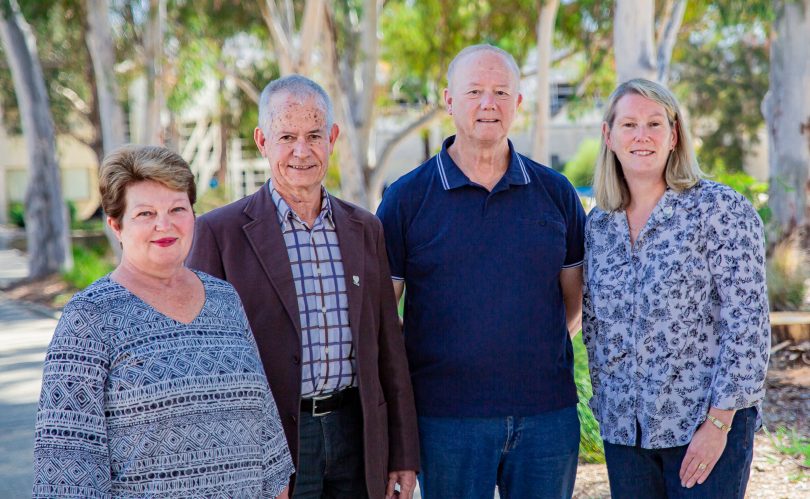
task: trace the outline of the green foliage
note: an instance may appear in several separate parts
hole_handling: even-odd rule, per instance
[[[438,96],[439,90],[445,86],[445,73],[452,58],[465,46],[478,43],[490,43],[510,52],[520,65],[534,42],[534,24],[536,20],[536,2],[525,0],[512,0],[507,2],[434,0],[414,2],[405,0],[392,0],[386,3],[381,19],[382,34],[381,59],[389,68],[397,100],[413,102],[433,102]]]
[[[18,227],[23,228],[25,227],[25,208],[23,203],[19,202],[13,202],[9,204],[9,219],[10,223]]]
[[[592,185],[594,169],[598,156],[600,148],[600,139],[589,138],[581,142],[577,151],[574,155],[564,166],[563,173],[575,187],[584,187]]]
[[[699,162],[708,171],[741,171],[745,158],[759,142],[757,134],[765,122],[761,112],[761,103],[769,85],[769,58],[766,20],[768,16],[767,10],[755,9],[744,15],[734,15],[727,1],[705,9],[704,15],[690,31],[684,31],[673,55],[672,73],[674,82],[673,88],[688,110],[691,123],[691,130],[697,140]]]
[[[595,463],[604,463],[604,451],[598,423],[595,419],[589,406],[588,402],[593,394],[589,374],[587,352],[582,340],[581,332],[572,341],[574,349],[574,373],[579,401],[577,407],[581,428],[579,458],[582,462]]]
[[[791,481],[797,481],[806,479],[808,475],[804,470],[810,469],[810,438],[801,435],[794,429],[787,429],[784,425],[777,428],[775,435],[768,433],[777,450],[781,453],[792,458],[801,469],[798,473],[789,477]]]
[[[63,273],[63,277],[70,285],[82,290],[98,279],[109,273],[114,269],[114,265],[110,262],[107,256],[107,247],[100,245],[96,247],[88,249],[74,244],[73,249],[74,268],[68,272]]]

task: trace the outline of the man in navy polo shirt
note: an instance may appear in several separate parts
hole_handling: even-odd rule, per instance
[[[394,183],[386,193],[377,213],[383,222],[396,297],[406,292],[404,332],[418,414],[422,469],[420,484],[425,499],[492,497],[497,485],[502,497],[570,497],[573,493],[579,441],[579,424],[576,410],[577,396],[573,378],[573,353],[570,337],[580,329],[584,212],[574,189],[562,175],[517,153],[507,135],[520,103],[518,66],[510,54],[491,45],[476,45],[463,49],[450,64],[444,100],[456,126],[457,134],[446,139],[440,153]]]

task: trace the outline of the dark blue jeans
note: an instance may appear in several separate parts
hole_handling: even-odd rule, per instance
[[[576,473],[579,439],[579,422],[575,406],[529,417],[467,418],[418,417],[421,452],[420,488],[424,499],[492,499],[497,485],[501,499],[568,498],[572,495]]]
[[[752,407],[738,411],[735,415],[724,451],[712,472],[703,484],[696,484],[690,489],[681,486],[679,471],[688,446],[660,449],[644,449],[638,446],[627,446],[604,443],[611,493],[613,499],[632,498],[670,498],[743,499],[749,477],[753,453],[753,440],[756,423],[756,409]],[[640,441],[639,434],[636,441]]]
[[[299,436],[299,458],[293,495],[293,499],[361,499],[367,497],[364,468],[363,437],[363,424],[361,408],[359,402],[349,404],[336,411],[323,416],[314,417],[304,412],[300,413]]]

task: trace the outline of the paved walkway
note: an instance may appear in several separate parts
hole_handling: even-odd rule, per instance
[[[7,499],[30,497],[33,482],[32,475],[34,428],[37,404],[41,383],[42,367],[46,349],[56,325],[55,317],[6,298],[0,291],[0,478],[0,498]],[[0,287],[27,276],[27,262],[23,254],[14,249],[0,249]],[[4,241],[0,240],[0,248],[4,246]]]

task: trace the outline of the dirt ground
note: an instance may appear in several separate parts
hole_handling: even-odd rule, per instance
[[[810,469],[802,466],[800,460],[777,451],[774,433],[781,426],[794,430],[804,437],[810,437],[810,343],[784,348],[772,355],[768,373],[766,399],[763,405],[763,421],[771,434],[761,430],[755,437],[754,459],[746,497],[753,499],[783,498],[787,499],[810,498]],[[63,305],[70,293],[75,292],[57,276],[39,281],[18,283],[4,291],[8,298],[27,301],[51,308]],[[605,465],[579,464],[574,498],[610,498]]]

